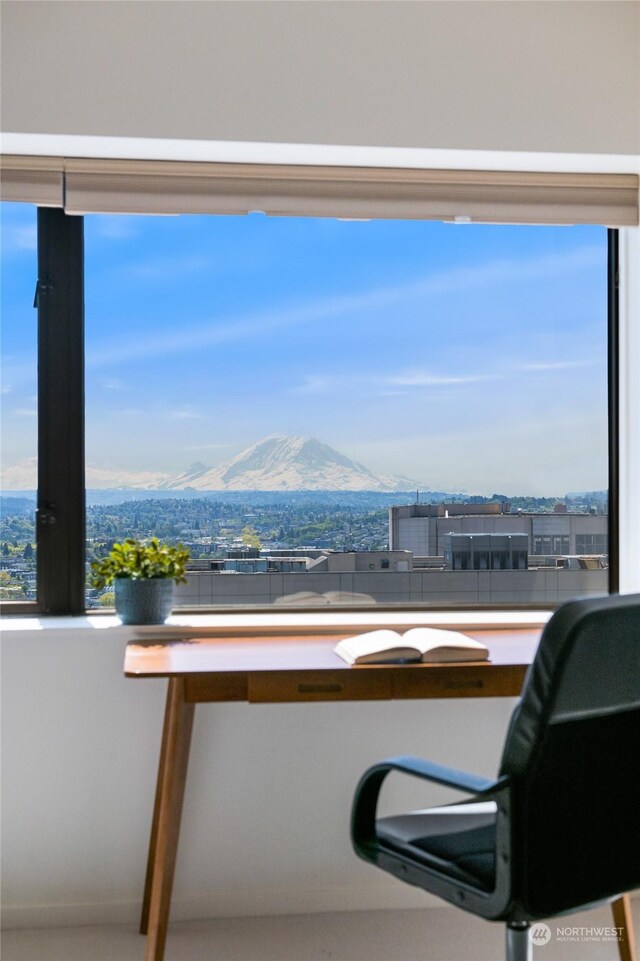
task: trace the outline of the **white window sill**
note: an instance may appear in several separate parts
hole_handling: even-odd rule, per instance
[[[57,631],[66,632],[80,630],[102,632],[126,638],[154,635],[168,637],[201,636],[211,634],[240,633],[244,630],[252,634],[297,631],[310,631],[315,632],[366,629],[372,627],[406,627],[420,625],[447,627],[463,629],[528,628],[542,627],[551,616],[551,611],[470,611],[448,612],[390,611],[341,611],[331,612],[210,612],[199,614],[173,614],[164,625],[124,626],[116,615],[91,614],[76,616],[8,616],[1,619],[2,634],[8,635],[19,632]]]

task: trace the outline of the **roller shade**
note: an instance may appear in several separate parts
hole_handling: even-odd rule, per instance
[[[63,207],[63,158],[8,156],[0,156],[0,199],[4,201],[13,201],[33,203],[40,206]]]
[[[43,205],[63,206],[68,214],[100,213],[179,214],[243,214],[258,210],[271,215],[369,219],[384,218],[507,223],[558,224],[597,224],[615,227],[638,225],[639,176],[632,174],[591,174],[278,165],[11,157],[2,158],[2,199],[27,201]]]
[[[459,220],[506,223],[568,224],[590,223],[611,226],[638,225],[638,177],[634,175],[465,171],[282,165],[66,160],[66,208],[67,213],[222,214],[242,214],[256,210],[272,215],[344,218],[377,218]]]

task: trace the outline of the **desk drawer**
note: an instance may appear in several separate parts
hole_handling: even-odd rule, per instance
[[[393,681],[393,697],[400,699],[423,698],[453,698],[519,696],[526,671],[525,666],[513,665],[493,665],[489,664],[473,665],[457,664],[453,665],[414,667],[410,669],[396,672]]]
[[[250,674],[248,678],[248,700],[253,703],[336,701],[387,699],[391,697],[391,679],[388,672],[378,669],[351,669],[347,670],[294,671],[264,672]]]

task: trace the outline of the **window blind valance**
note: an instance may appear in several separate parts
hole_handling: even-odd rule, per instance
[[[587,174],[278,165],[75,159],[60,162],[64,180],[64,208],[68,214],[98,213],[183,214],[245,214],[254,210],[277,216],[304,216],[363,219],[389,218],[508,223],[638,225],[639,178],[634,174]]]
[[[68,160],[66,164],[66,209],[68,213],[100,212],[177,214],[182,213],[238,214],[258,210],[270,215],[357,218],[464,220],[483,222],[631,225],[638,224],[638,177],[633,175],[565,174],[308,166]]]
[[[64,162],[62,158],[46,157],[28,157],[3,155],[0,159],[0,199],[4,201],[12,201],[33,203],[42,206],[63,207],[63,170]]]

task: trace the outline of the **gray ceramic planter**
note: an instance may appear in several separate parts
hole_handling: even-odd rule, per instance
[[[145,624],[163,624],[171,612],[173,600],[173,580],[166,578],[156,578],[136,580],[129,578],[115,578],[115,601],[116,611],[124,624],[134,625]]]

